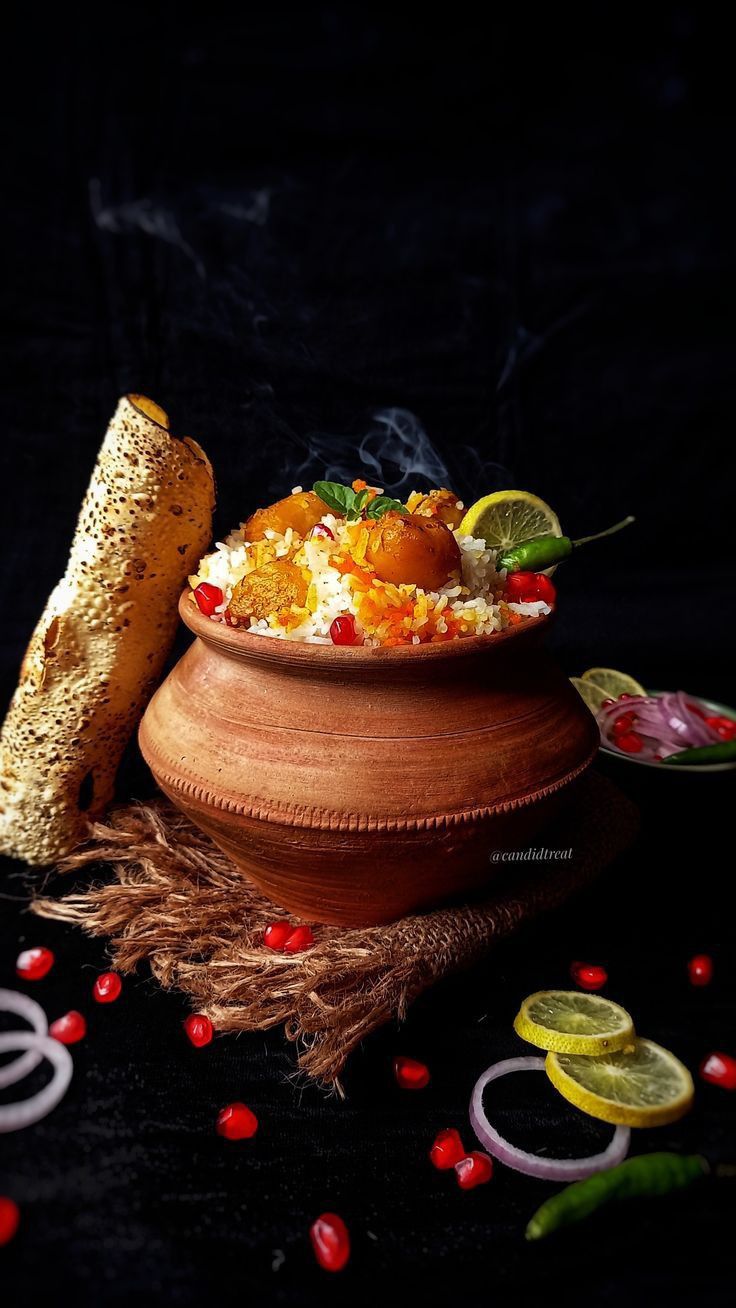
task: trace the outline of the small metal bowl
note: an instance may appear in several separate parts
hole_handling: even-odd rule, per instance
[[[601,743],[600,754],[618,763],[654,770],[659,776],[664,773],[683,774],[703,774],[725,773],[736,769],[736,760],[718,763],[673,765],[641,759],[636,755],[631,755],[613,750]],[[721,715],[736,719],[736,711],[731,707],[701,696],[692,695],[698,702],[711,711],[712,715]],[[661,690],[647,689],[647,695],[657,695],[663,693]]]

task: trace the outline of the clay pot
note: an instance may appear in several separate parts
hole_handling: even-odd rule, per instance
[[[180,615],[197,638],[150,702],[139,732],[140,747],[161,789],[277,904],[304,918],[328,923],[373,924],[477,891],[509,865],[492,859],[493,852],[529,846],[594,758],[598,742],[597,726],[572,687],[541,646],[548,618],[535,619],[499,634],[430,645],[374,649],[313,645],[254,635],[216,623],[200,614],[186,592],[180,600]]]

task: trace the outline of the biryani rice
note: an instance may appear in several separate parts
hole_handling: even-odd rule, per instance
[[[192,589],[205,582],[221,589],[223,597],[210,619],[224,623],[235,586],[250,573],[274,560],[289,558],[304,571],[309,584],[304,608],[295,606],[241,625],[250,633],[315,644],[331,644],[330,627],[336,617],[352,614],[358,636],[366,647],[432,643],[497,632],[552,610],[544,601],[521,603],[504,600],[505,570],[496,571],[496,552],[482,540],[454,533],[461,554],[461,577],[432,592],[411,584],[396,585],[379,580],[364,561],[370,530],[365,522],[350,523],[327,511],[320,520],[335,539],[315,534],[303,539],[289,527],[284,534],[267,530],[264,539],[248,542],[241,526],[200,561],[197,573],[188,578]]]

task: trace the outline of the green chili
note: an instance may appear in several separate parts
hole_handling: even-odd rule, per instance
[[[543,1204],[532,1217],[526,1229],[526,1239],[531,1240],[542,1238],[562,1227],[577,1222],[611,1201],[632,1197],[661,1195],[687,1186],[708,1172],[708,1164],[702,1156],[660,1152],[644,1155],[626,1160],[617,1166],[570,1185]]]
[[[497,568],[505,568],[508,572],[525,571],[538,572],[562,562],[570,556],[575,548],[593,541],[612,535],[635,521],[634,517],[630,515],[609,529],[594,535],[574,540],[566,536],[543,535],[523,542],[503,552],[497,559]]]
[[[710,745],[688,748],[667,757],[661,761],[669,765],[706,764],[724,763],[736,760],[736,740],[729,740]]]

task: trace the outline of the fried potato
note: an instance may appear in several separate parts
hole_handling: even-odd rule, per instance
[[[397,585],[413,584],[427,591],[436,591],[446,583],[452,575],[459,574],[461,566],[460,550],[450,529],[438,518],[388,511],[372,526],[366,551],[366,559],[381,580]]]
[[[0,851],[45,866],[70,851],[87,833],[89,819],[101,814],[112,798],[116,771],[122,752],[159,678],[177,626],[177,597],[211,539],[214,484],[210,463],[195,440],[172,437],[165,412],[148,398],[132,394],[121,399],[105,436],[80,513],[65,575],[51,594],[25,655],[18,685],[0,735]]]
[[[302,491],[293,493],[269,506],[255,511],[243,525],[245,539],[251,542],[263,539],[268,529],[284,535],[289,527],[303,537],[311,530],[328,510],[328,506],[312,491]]]
[[[301,608],[305,604],[308,584],[300,568],[288,559],[278,559],[265,564],[242,579],[234,589],[229,609],[230,615],[238,620],[261,619],[288,609],[293,605]]]

